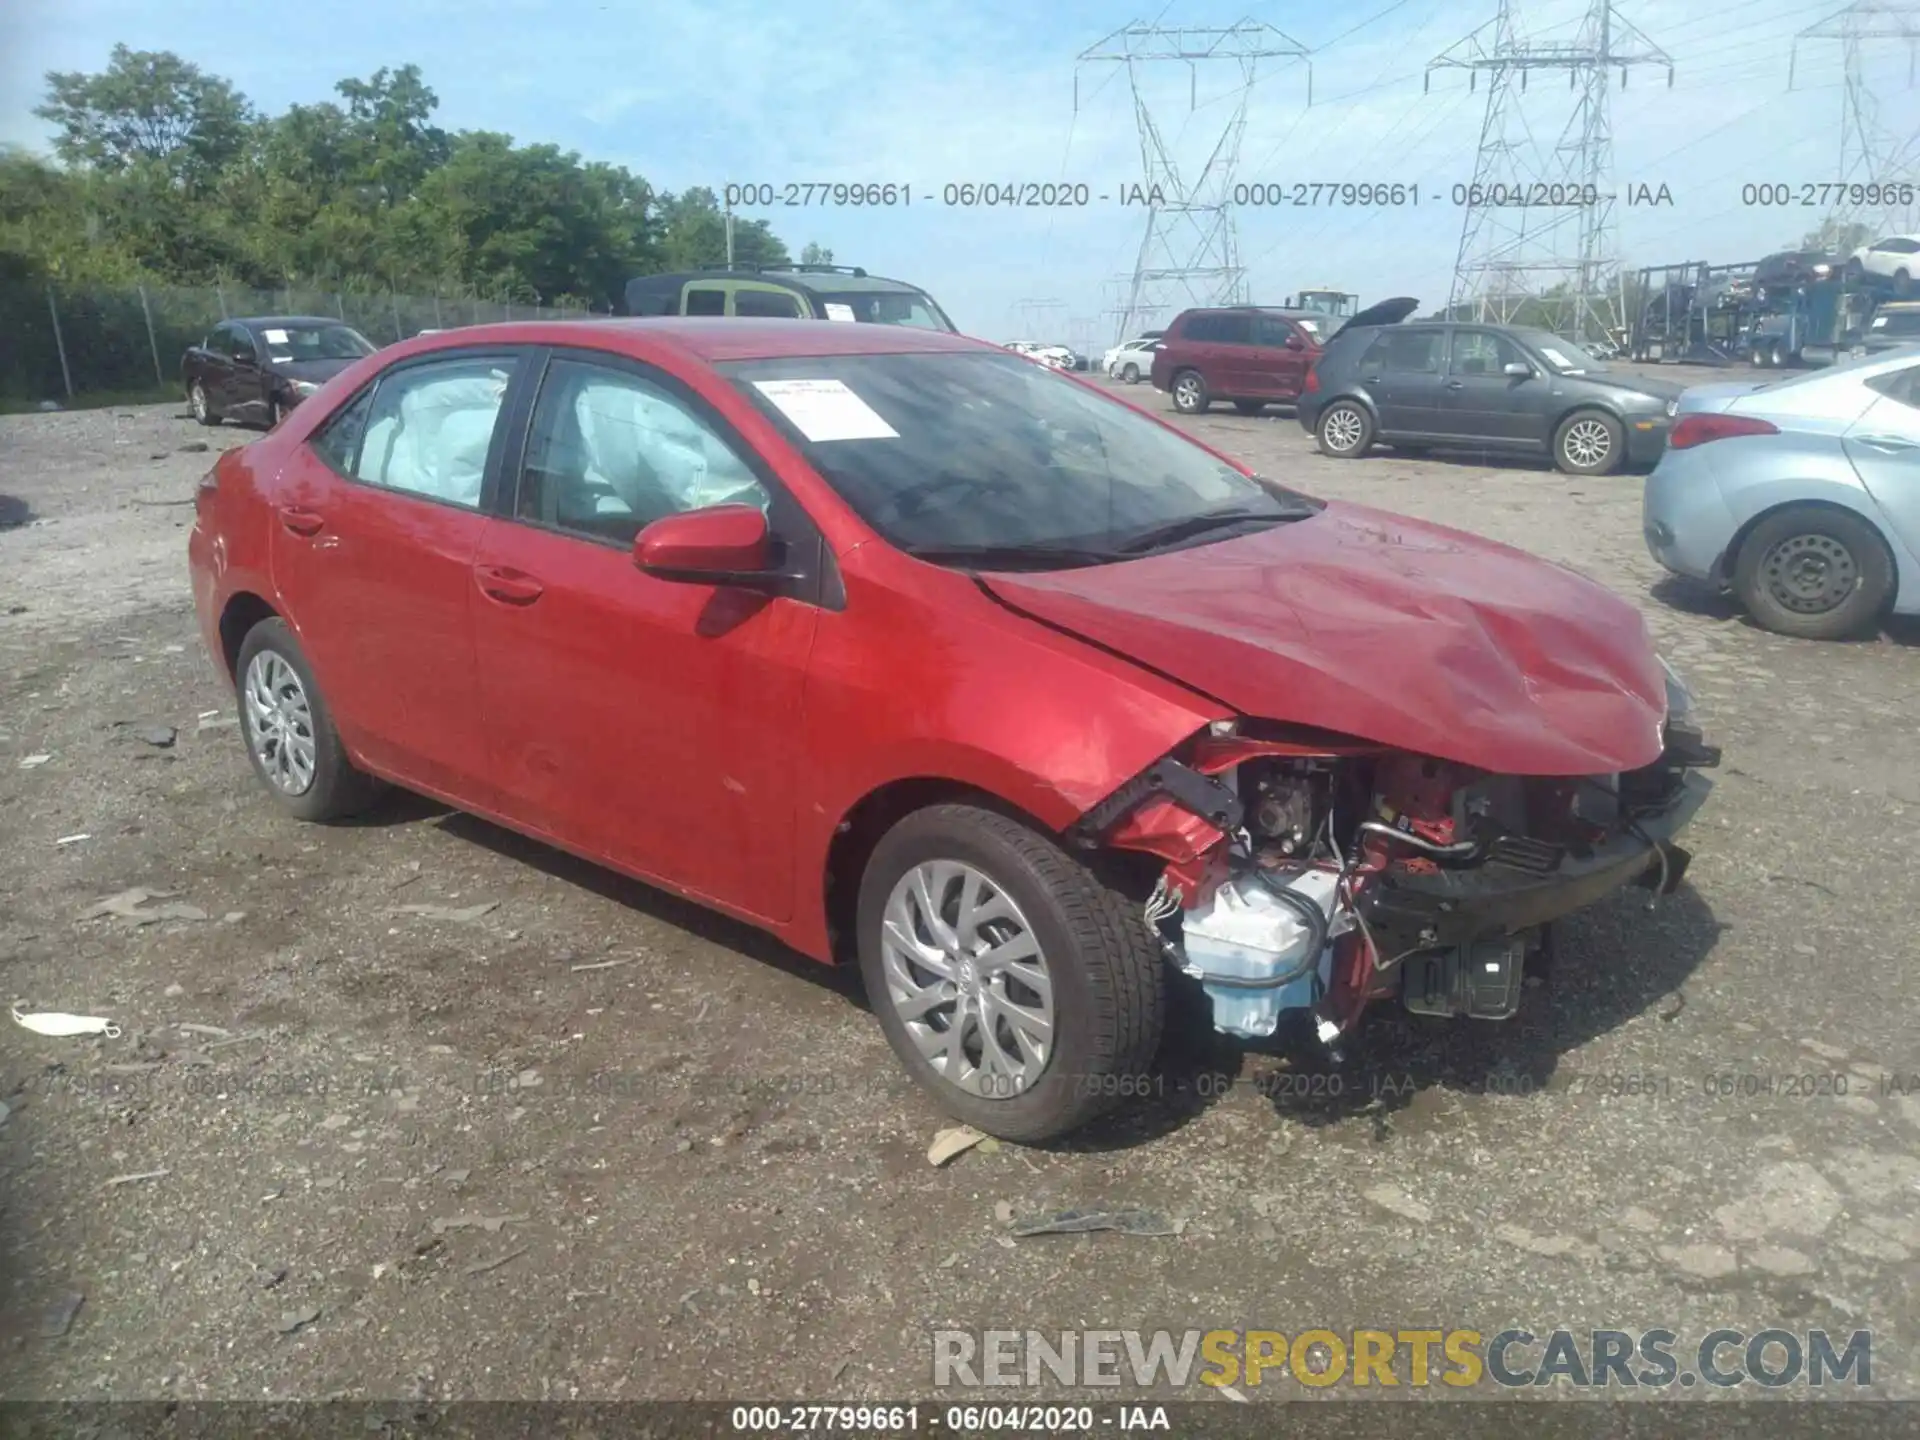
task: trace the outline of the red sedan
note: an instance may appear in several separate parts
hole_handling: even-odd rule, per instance
[[[661,319],[482,327],[421,337],[355,363],[256,443],[225,453],[202,483],[189,555],[205,644],[235,689],[249,753],[269,793],[295,817],[324,822],[363,809],[387,782],[421,792],[755,923],[825,963],[857,957],[875,1013],[904,1063],[957,1117],[1014,1140],[1059,1136],[1111,1105],[1154,1060],[1170,984],[1198,986],[1222,1032],[1260,1039],[1297,1020],[1337,1048],[1369,1002],[1389,998],[1430,1015],[1510,1016],[1550,921],[1626,885],[1677,886],[1687,857],[1670,839],[1697,809],[1716,758],[1632,606],[1564,569],[1459,532],[1306,496],[1246,469],[1091,385],[955,335],[824,322]]]

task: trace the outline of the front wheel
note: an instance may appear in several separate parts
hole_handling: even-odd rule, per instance
[[[1884,539],[1867,522],[1845,510],[1817,506],[1795,506],[1764,519],[1742,543],[1734,568],[1734,591],[1755,622],[1775,633],[1803,639],[1840,640],[1865,632],[1877,623],[1893,591],[1895,570]]]
[[[1363,456],[1372,443],[1375,428],[1371,417],[1365,409],[1353,401],[1334,401],[1321,415],[1315,432],[1318,448],[1324,453],[1335,458],[1351,459]]]
[[[1051,1140],[1077,1129],[1139,1089],[1159,1044],[1166,1001],[1164,959],[1136,904],[1047,837],[1008,816],[966,804],[938,805],[910,814],[882,838],[866,868],[858,899],[858,955],[870,1003],[890,1043],[910,1073],[955,1117],[993,1135],[1023,1143]]]
[[[286,623],[275,616],[258,622],[243,640],[234,668],[242,731],[253,766],[275,801],[298,819],[330,822],[362,812],[379,797],[383,785],[354,766],[346,753],[304,653]]]
[[[1553,455],[1556,466],[1565,473],[1583,475],[1606,475],[1618,470],[1624,460],[1625,442],[1624,428],[1615,417],[1597,411],[1581,411],[1569,416],[1559,427],[1553,442]]]
[[[203,384],[196,380],[190,387],[188,399],[193,418],[202,426],[214,426],[220,423],[219,416],[214,412]]]
[[[1183,414],[1195,415],[1205,413],[1212,403],[1205,382],[1197,371],[1188,370],[1182,372],[1173,379],[1172,396],[1175,409]]]

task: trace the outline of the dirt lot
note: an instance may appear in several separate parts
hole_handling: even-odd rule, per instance
[[[201,442],[240,443],[164,407],[0,419],[0,961],[13,1005],[113,1017],[118,1039],[54,1039],[0,1026],[0,1392],[14,1397],[893,1397],[929,1393],[933,1328],[1516,1326],[1873,1329],[1875,1391],[1920,1397],[1920,1094],[1898,1094],[1920,1071],[1912,883],[1920,817],[1920,656],[1910,635],[1824,646],[1762,635],[1713,600],[1667,593],[1639,540],[1637,477],[1587,480],[1472,460],[1325,462],[1289,418],[1205,417],[1200,433],[1303,487],[1454,523],[1568,563],[1638,600],[1727,752],[1688,885],[1653,915],[1623,896],[1566,925],[1556,978],[1510,1026],[1432,1028],[1383,1013],[1347,1064],[1234,1051],[1194,1032],[1169,1044],[1163,1093],[1062,1149],[982,1148],[936,1170],[924,1156],[941,1116],[902,1079],[851,983],[727,924],[466,818],[401,800],[357,827],[305,828],[278,818],[247,770],[226,692],[197,646],[183,558]],[[1009,1238],[1005,1214],[1126,1205],[1184,1222],[1176,1237]],[[138,924],[88,907],[139,885],[207,917]],[[400,907],[489,905],[476,920],[433,919]],[[1275,1076],[1320,1073],[1317,1099]]]

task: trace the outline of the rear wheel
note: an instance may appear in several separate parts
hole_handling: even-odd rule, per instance
[[[196,421],[203,426],[214,426],[220,423],[219,417],[213,410],[203,383],[196,381],[190,386],[188,398],[191,411]]]
[[[1126,384],[1137,384],[1141,378],[1138,366],[1130,363],[1121,368],[1120,377]]]
[[[1624,429],[1618,420],[1603,412],[1589,410],[1576,412],[1563,421],[1554,438],[1553,457],[1556,465],[1567,474],[1600,475],[1614,473],[1624,461],[1625,441]]]
[[[277,803],[299,819],[328,822],[362,812],[380,796],[384,786],[351,764],[304,654],[286,622],[274,616],[256,624],[243,640],[234,669],[242,730],[254,768]]]
[[[1372,443],[1375,428],[1371,417],[1363,407],[1350,400],[1338,400],[1322,411],[1316,430],[1317,447],[1324,453],[1335,458],[1352,459],[1364,455]]]
[[[1175,409],[1184,414],[1204,414],[1212,403],[1204,381],[1197,371],[1185,370],[1176,375],[1172,384],[1172,396]]]
[[[1873,527],[1851,512],[1819,506],[1794,506],[1766,518],[1744,540],[1734,567],[1734,591],[1750,615],[1765,629],[1797,638],[1835,640],[1861,634],[1877,624],[1894,589],[1893,563],[1885,542]]]
[[[1788,355],[1783,344],[1776,342],[1771,348],[1768,359],[1769,368],[1784,368],[1788,362]]]
[[[910,814],[882,838],[867,867],[859,895],[858,949],[869,1001],[891,1045],[910,1073],[955,1117],[991,1134],[1019,1142],[1042,1142],[1072,1132],[1138,1089],[1124,1081],[1145,1075],[1160,1041],[1166,1001],[1164,960],[1134,901],[1112,888],[1048,837],[1007,816],[972,805],[939,805]]]

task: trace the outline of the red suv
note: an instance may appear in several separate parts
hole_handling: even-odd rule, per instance
[[[1256,414],[1267,402],[1294,400],[1301,394],[1306,376],[1329,336],[1330,318],[1318,312],[1247,306],[1188,310],[1177,316],[1155,349],[1150,376],[1155,389],[1171,392],[1175,409],[1184,414],[1203,414],[1216,399],[1230,401],[1241,414]]]

